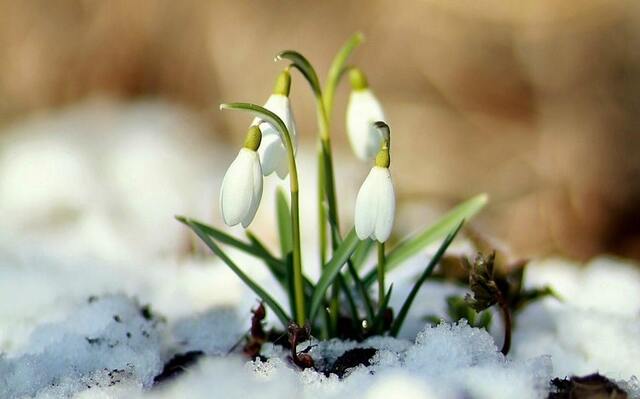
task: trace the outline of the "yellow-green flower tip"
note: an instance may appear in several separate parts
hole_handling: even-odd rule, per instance
[[[255,125],[250,127],[245,138],[244,147],[250,150],[255,151],[259,148],[261,142],[262,134],[258,126]]]
[[[390,158],[389,149],[387,146],[383,146],[380,150],[376,156],[375,165],[379,167],[388,168],[390,164]]]
[[[283,95],[288,97],[290,92],[291,81],[291,77],[288,69],[284,69],[277,77],[275,86],[273,92],[273,94]]]
[[[353,90],[364,90],[368,88],[368,82],[366,77],[362,71],[358,68],[354,67],[350,69],[349,74],[350,83]]]

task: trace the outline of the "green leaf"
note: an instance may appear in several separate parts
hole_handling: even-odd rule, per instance
[[[284,311],[280,305],[261,287],[245,274],[222,250],[219,246],[212,241],[208,234],[195,223],[185,219],[179,220],[181,221],[191,228],[200,238],[219,258],[223,260],[232,271],[267,304],[285,327],[286,327],[291,319]]]
[[[454,239],[464,223],[463,219],[458,225],[446,238],[441,245],[436,253],[431,259],[421,276],[419,277],[401,308],[392,326],[390,333],[395,337],[398,333],[420,288],[426,279],[433,271],[433,270],[451,243]]]
[[[261,257],[260,251],[250,245],[231,236],[213,227],[189,218],[182,216],[175,216],[176,219],[182,223],[188,225],[193,224],[199,227],[204,232],[220,242],[234,247],[242,251],[258,257]]]
[[[321,145],[323,146],[322,155],[323,160],[321,165],[317,165],[324,168],[324,179],[327,203],[327,213],[330,224],[330,229],[332,233],[332,237],[340,237],[338,216],[336,194],[333,176],[334,176],[332,155],[330,149],[326,145],[326,141],[321,140]]]
[[[276,61],[281,60],[287,60],[291,61],[291,65],[300,71],[308,82],[317,98],[322,98],[322,93],[317,73],[311,64],[303,55],[296,51],[290,50],[285,50],[275,56]]]
[[[262,249],[256,246],[256,243],[249,244],[235,238],[213,227],[189,218],[182,216],[175,216],[176,219],[186,225],[195,225],[206,234],[221,243],[231,246],[244,252],[264,260],[270,268],[275,270],[280,274],[284,273],[284,264],[279,260],[274,257],[263,247]]]
[[[292,237],[291,214],[288,202],[285,194],[282,189],[278,188],[276,191],[276,213],[280,240],[281,254],[282,258],[285,258],[292,250]]]
[[[352,262],[348,261],[347,263],[348,267],[348,271],[354,283],[363,303],[365,306],[365,310],[367,314],[367,318],[371,323],[375,317],[371,299],[367,290],[361,279],[358,274]],[[365,245],[361,244],[358,248]]]
[[[334,93],[346,69],[345,65],[353,50],[364,41],[364,35],[358,32],[348,39],[336,55],[333,60],[328,73],[324,93],[324,105],[329,118],[332,110]]]
[[[259,257],[264,257],[276,259],[261,241],[249,230],[245,230],[245,234],[251,243],[252,248],[259,252]]]
[[[374,240],[368,239],[364,241],[365,245],[359,246],[352,256],[351,260],[353,265],[356,270],[360,270],[367,258],[369,254],[375,243]]]
[[[489,311],[485,311],[480,313],[478,322],[474,325],[474,327],[483,328],[489,330],[492,320],[492,313]]]
[[[406,260],[419,252],[439,238],[445,235],[459,224],[463,220],[468,220],[472,217],[485,206],[488,200],[487,194],[481,194],[472,198],[457,206],[442,217],[435,223],[420,233],[401,242],[387,255],[385,266],[385,271],[389,272]],[[376,279],[376,270],[375,268],[363,279],[366,286],[369,287]]]
[[[379,309],[375,317],[373,324],[373,331],[379,334],[382,334],[385,310],[388,308],[388,304],[392,293],[393,284],[390,284],[389,288],[384,298],[384,300],[381,304]]]
[[[324,299],[326,291],[339,273],[342,267],[360,243],[360,242],[353,228],[352,229],[345,239],[336,250],[331,260],[324,267],[320,278],[315,287],[311,300],[309,319],[313,321]]]
[[[464,220],[468,220],[486,205],[489,197],[485,194],[480,194],[457,206],[424,231],[416,236],[402,242],[395,247],[389,254],[386,261],[386,265],[389,270],[415,254],[454,228]]]
[[[372,302],[366,288],[361,280],[355,267],[349,258],[347,261],[347,270],[348,274],[341,274],[339,279],[343,280],[343,287],[347,287],[346,281],[349,276],[354,283],[359,294],[365,306],[365,309],[367,313],[367,317],[369,321],[373,321],[374,314]],[[338,247],[343,243],[336,225],[331,226],[333,246]],[[374,242],[368,239],[367,239],[360,242],[353,253],[352,257],[358,252],[362,252],[362,248],[367,246],[369,242]],[[350,294],[346,291],[345,289],[345,294]]]
[[[289,253],[284,261],[277,260],[264,245],[258,239],[254,234],[247,230],[246,235],[255,247],[264,253],[264,257],[261,258],[265,263],[267,267],[273,274],[277,281],[281,283],[282,287],[286,290],[286,278],[289,272],[286,268],[291,253]],[[305,294],[309,297],[313,291],[314,286],[308,279],[307,277],[304,277]],[[269,259],[274,259],[278,263],[275,265],[270,263]]]
[[[246,229],[245,233],[250,241],[253,247],[262,254],[257,256],[262,259],[267,267],[279,283],[283,284],[286,272],[284,264],[276,259],[264,245],[253,233]],[[275,260],[275,262],[271,262],[268,260]]]
[[[351,293],[349,288],[344,279],[341,275],[338,275],[337,280],[340,286],[344,293],[348,303],[351,315],[353,327],[357,329],[359,325],[359,316],[356,304]]]

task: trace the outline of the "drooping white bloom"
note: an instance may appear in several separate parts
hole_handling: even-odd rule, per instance
[[[368,160],[374,158],[380,147],[382,140],[378,131],[372,124],[377,121],[385,121],[385,116],[382,108],[378,100],[370,89],[366,88],[353,90],[350,95],[346,113],[347,131],[352,148],[356,156],[362,160]]]
[[[263,179],[262,170],[259,157],[256,151],[245,147],[240,150],[237,156],[228,169],[223,179],[220,195],[220,206],[224,221],[227,225],[232,226],[241,223],[244,228],[248,227],[252,221],[257,211],[261,199],[263,187]]]
[[[361,187],[356,198],[355,211],[355,227],[356,233],[361,240],[371,237],[379,242],[384,242],[389,238],[393,225],[395,210],[395,194],[391,176],[388,167],[374,166],[371,170]]]
[[[288,162],[287,151],[276,128],[268,122],[263,121],[259,118],[255,118],[251,125],[258,125],[262,133],[262,142],[258,151],[262,165],[262,169],[264,176],[268,176],[275,171],[282,180],[288,175]],[[272,94],[264,105],[265,108],[271,111],[280,117],[289,131],[294,148],[294,152],[297,147],[296,132],[296,127],[288,96],[281,94]]]

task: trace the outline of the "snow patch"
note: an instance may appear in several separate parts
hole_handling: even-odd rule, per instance
[[[60,394],[71,394],[81,386],[101,386],[109,376],[111,385],[130,380],[144,387],[150,387],[154,377],[163,367],[160,352],[164,329],[163,323],[148,313],[134,301],[122,296],[110,296],[90,300],[65,320],[57,323],[42,325],[31,334],[28,344],[22,352],[0,358],[0,397],[11,398],[34,395],[43,389]]]

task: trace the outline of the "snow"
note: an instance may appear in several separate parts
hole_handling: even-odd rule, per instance
[[[598,372],[625,383],[629,392],[640,392],[634,376],[640,373],[640,331],[637,318],[616,308],[593,310],[588,302],[546,300],[528,307],[517,318],[512,353],[506,358],[499,353],[494,338],[485,331],[471,328],[464,323],[426,327],[413,339],[371,338],[361,343],[337,341],[301,343],[299,349],[316,344],[309,352],[319,364],[331,364],[345,351],[358,347],[372,347],[378,350],[370,367],[359,366],[342,379],[308,370],[299,373],[287,360],[288,352],[269,344],[261,352],[271,360],[250,362],[227,353],[246,330],[249,312],[236,304],[248,304],[233,291],[222,284],[202,303],[193,300],[179,306],[164,304],[163,294],[153,295],[148,293],[166,290],[167,280],[176,285],[173,301],[187,297],[190,287],[198,292],[198,280],[208,275],[205,270],[223,274],[225,269],[214,261],[164,264],[145,273],[128,272],[109,263],[95,263],[90,273],[96,281],[104,278],[104,291],[96,290],[97,285],[77,286],[61,283],[81,268],[74,266],[61,267],[52,259],[38,257],[39,262],[28,267],[24,263],[15,270],[8,267],[0,268],[4,280],[24,274],[19,287],[31,296],[33,309],[20,319],[20,311],[7,315],[8,306],[1,318],[6,335],[0,367],[3,382],[0,397],[18,397],[37,394],[40,398],[65,396],[119,398],[207,397],[212,392],[225,392],[225,397],[290,397],[294,395],[311,398],[378,397],[386,392],[427,398],[450,397],[494,398],[507,397],[543,397],[551,377]],[[614,276],[624,276],[627,280],[636,273],[633,265],[609,259],[596,259],[584,268],[558,259],[532,264],[527,276],[527,284],[550,283],[563,298],[572,287],[570,280],[587,281],[598,276],[604,264]],[[208,356],[185,375],[157,388],[149,388],[154,377],[173,354],[202,349]],[[593,285],[585,297],[615,298],[612,291],[632,282],[603,286]],[[23,342],[11,340],[12,323],[5,324],[8,316],[30,327]],[[141,303],[150,303],[158,318],[151,322],[140,315]],[[548,267],[565,270],[566,280],[547,279]],[[54,321],[46,313],[57,306],[45,304],[53,295],[60,307]],[[122,279],[127,282],[126,294],[108,295],[108,291],[117,292]],[[131,342],[121,343],[128,330],[132,335]],[[117,369],[118,384],[107,373]],[[151,277],[154,273],[164,277],[164,284]],[[45,275],[51,286],[62,285],[58,289],[46,288]],[[90,291],[101,296],[88,302]],[[87,338],[98,339],[99,344],[88,344]],[[105,276],[114,274],[120,278],[110,281]],[[143,340],[142,330],[151,335]],[[620,305],[619,301],[611,299],[611,305]],[[433,296],[440,294],[426,289]],[[206,283],[214,284],[214,277]]]
[[[530,306],[524,310],[517,320],[518,325],[515,331],[513,357],[526,358],[546,353],[552,355],[555,375],[585,374],[597,371],[610,377],[624,380],[640,375],[640,282],[640,272],[637,265],[611,258],[596,258],[584,267],[554,259],[533,264],[529,267],[526,277],[527,285],[550,284],[562,299],[562,302],[551,299]]]
[[[599,257],[584,265],[560,259],[538,259],[528,267],[524,281],[528,287],[551,286],[563,300],[548,298],[530,305],[516,316],[512,350],[505,358],[495,346],[501,343],[501,324],[495,323],[490,333],[469,327],[465,322],[432,327],[423,322],[426,315],[445,315],[445,297],[464,294],[464,289],[447,283],[429,282],[419,292],[399,338],[373,337],[363,342],[311,340],[300,344],[299,350],[309,347],[317,366],[328,367],[346,351],[356,348],[376,348],[370,364],[354,367],[341,378],[310,370],[299,371],[288,359],[289,352],[271,344],[264,345],[261,353],[267,360],[250,361],[230,351],[247,329],[256,298],[224,264],[200,251],[188,252],[193,235],[172,217],[180,213],[220,225],[214,204],[221,178],[234,153],[201,141],[202,127],[183,109],[164,103],[117,104],[101,101],[93,101],[49,115],[34,117],[14,125],[0,135],[0,211],[3,216],[0,238],[0,398],[210,398],[268,398],[533,398],[546,397],[550,378],[599,372],[615,380],[635,398],[640,398],[640,281],[639,266],[620,259]],[[391,306],[398,308],[429,255],[422,254],[389,275],[388,282],[395,284]],[[154,378],[175,354],[201,350],[205,355],[182,376],[155,386]],[[237,263],[279,300],[286,298],[261,263],[251,257],[230,251]],[[271,246],[273,195],[266,194],[253,228]],[[318,277],[313,251],[306,251],[304,260],[311,278]],[[303,230],[303,248],[314,249],[314,230]],[[301,213],[306,226],[313,224],[314,210]],[[316,194],[308,189],[301,202],[311,204]],[[299,155],[306,165],[315,157],[301,149]],[[301,166],[301,176],[315,176],[310,166]],[[278,183],[271,180],[264,185],[267,194]],[[269,311],[268,326],[279,325]],[[148,303],[152,316],[142,310]]]
[[[533,263],[528,267],[526,279],[529,286],[552,285],[561,298],[563,302],[584,310],[593,310],[608,313],[612,313],[627,317],[634,317],[640,315],[640,269],[634,263],[609,257],[599,257],[585,265],[581,265],[557,259],[549,259]]]
[[[162,369],[163,364],[160,351],[162,347],[163,324],[159,319],[143,314],[139,305],[130,299],[122,296],[112,296],[103,298],[91,298],[66,319],[59,322],[43,325],[34,330],[23,350],[0,359],[0,397],[6,398],[32,396],[44,388],[50,391],[54,389],[59,393],[72,393],[80,388],[92,385],[91,379],[94,373],[102,373],[102,378],[95,376],[96,380],[102,380],[115,374],[118,380],[128,379],[136,381],[141,387],[150,387],[154,378]]]
[[[265,362],[258,360],[243,365],[243,361],[236,358],[213,359],[203,362],[186,377],[158,393],[153,392],[147,397],[156,398],[169,398],[183,395],[192,398],[206,398],[214,390],[222,392],[229,398],[254,397],[274,398],[290,397],[313,398],[384,397],[391,398],[420,397],[429,398],[470,396],[476,398],[538,398],[545,393],[550,374],[550,362],[547,357],[525,362],[506,360],[497,350],[492,339],[486,332],[471,328],[463,322],[457,325],[441,325],[437,327],[428,327],[421,332],[414,344],[406,343],[403,350],[398,351],[398,346],[392,339],[367,341],[356,346],[374,347],[379,350],[370,367],[358,366],[342,379],[334,375],[328,376],[311,370],[297,371],[284,359],[274,357]],[[310,352],[318,356],[328,351],[337,353],[345,348],[343,343],[332,342],[322,349]]]
[[[202,351],[206,354],[212,356],[226,355],[230,350],[239,340],[243,335],[244,324],[235,309],[229,308],[213,308],[206,312],[189,317],[176,321],[171,332],[177,345],[174,351],[182,353],[193,351]]]
[[[215,180],[226,159],[217,148],[203,139],[204,126],[179,107],[161,102],[143,102],[127,105],[96,99],[49,114],[35,115],[6,128],[0,136],[0,214],[4,215],[1,231],[28,239],[60,255],[89,255],[95,258],[123,261],[179,252],[189,244],[189,237],[171,217],[175,214],[192,214],[207,219],[211,218],[213,209],[210,199],[214,197]],[[219,165],[212,164],[212,160],[219,160]]]

